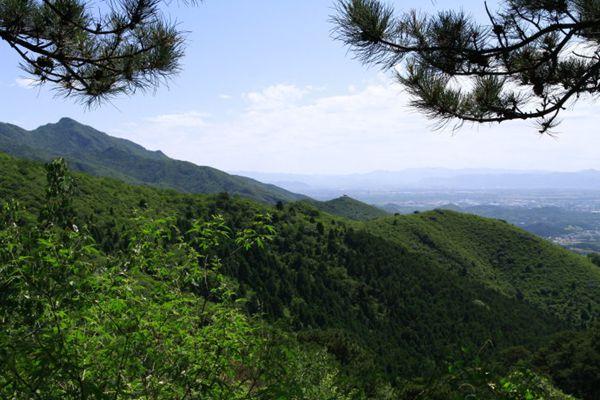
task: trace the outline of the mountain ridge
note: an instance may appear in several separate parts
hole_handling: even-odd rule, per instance
[[[321,197],[325,193],[329,194],[338,193],[351,193],[365,191],[380,191],[404,189],[449,190],[501,190],[524,189],[587,190],[598,190],[600,186],[600,170],[590,169],[575,171],[563,171],[482,169],[469,168],[464,169],[426,168],[412,168],[398,171],[375,171],[366,173],[346,174],[309,174],[245,172],[239,172],[239,174],[279,185],[284,188],[313,196]]]
[[[62,118],[56,123],[48,123],[30,131],[12,124],[0,123],[0,150],[13,156],[45,162],[58,157],[64,157],[74,170],[97,176],[103,176],[117,179],[128,183],[154,186],[186,193],[212,194],[224,192],[271,204],[279,202],[308,201],[316,208],[336,215],[358,220],[365,220],[387,215],[385,211],[354,199],[342,198],[322,202],[311,199],[307,196],[288,191],[274,184],[264,183],[249,177],[227,173],[208,166],[199,166],[190,162],[172,159],[159,150],[151,151],[132,141],[111,136],[92,127],[78,122],[70,118]]]
[[[384,210],[372,205],[360,201],[346,195],[345,195],[326,201],[308,200],[302,200],[324,212],[335,215],[358,221],[365,221],[387,216],[390,214]]]
[[[126,139],[113,137],[90,126],[82,124],[70,118],[62,118],[56,123],[46,124],[29,131],[12,124],[0,123],[0,150],[14,156],[40,161],[48,161],[53,158],[64,157],[75,170],[98,176],[113,177],[129,183],[150,185],[190,193],[210,193],[227,192],[233,195],[239,195],[263,202],[273,204],[279,201],[296,201],[307,197],[286,190],[271,184],[265,184],[250,178],[229,174],[209,166],[199,166],[190,162],[171,159],[160,151],[150,151],[140,145]]]

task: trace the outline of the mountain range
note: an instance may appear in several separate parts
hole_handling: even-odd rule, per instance
[[[137,144],[127,140],[110,136],[91,127],[68,118],[62,118],[56,123],[44,125],[30,131],[11,124],[0,123],[0,151],[18,157],[41,161],[48,161],[57,157],[65,157],[72,169],[98,176],[112,177],[129,183],[149,185],[190,193],[211,193],[226,192],[233,195],[239,195],[259,201],[273,204],[279,201],[293,201],[307,198],[270,184],[264,184],[250,178],[228,174],[217,169],[205,166],[198,166],[189,162],[171,159],[160,151],[150,151]]]
[[[265,184],[251,178],[230,174],[211,167],[199,166],[189,162],[171,159],[160,151],[150,151],[135,143],[125,139],[113,137],[69,118],[62,118],[57,123],[44,125],[30,131],[11,124],[0,123],[0,151],[17,157],[45,162],[58,157],[65,157],[72,169],[93,175],[115,178],[131,184],[146,185],[188,193],[211,194],[225,192],[269,204],[302,200],[310,202],[314,207],[326,212],[356,220],[365,220],[388,215],[385,211],[345,196],[322,202],[311,199],[304,195],[294,193],[272,184]]]
[[[249,172],[238,172],[239,174],[280,186],[289,190],[320,198],[343,193],[350,193],[370,191],[389,191],[407,189],[466,190],[517,190],[521,189],[586,190],[600,190],[600,171],[594,170],[585,170],[572,172],[507,170],[489,169],[461,169],[423,168],[398,171],[377,171],[359,174],[329,175],[319,175]]]

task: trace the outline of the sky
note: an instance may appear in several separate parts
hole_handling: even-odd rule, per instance
[[[0,121],[12,123],[28,129],[69,117],[112,135],[130,139],[152,150],[161,150],[171,157],[230,171],[249,171],[320,174],[343,174],[425,167],[526,169],[568,171],[600,168],[599,104],[584,100],[563,113],[562,122],[553,136],[538,134],[533,122],[512,122],[495,125],[466,125],[455,131],[449,128],[436,131],[435,124],[408,106],[409,97],[395,82],[391,73],[364,66],[353,58],[342,44],[332,39],[330,18],[334,0],[208,0],[191,8],[173,1],[166,12],[186,33],[187,47],[181,73],[156,91],[118,98],[90,110],[71,99],[56,97],[50,87],[32,87],[28,78],[18,67],[19,59],[5,43],[0,42]],[[426,12],[457,7],[457,1],[427,0],[391,1],[399,9],[417,8]],[[459,6],[483,21],[483,0],[464,0]]]

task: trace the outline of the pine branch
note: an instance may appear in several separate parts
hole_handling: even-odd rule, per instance
[[[425,17],[412,10],[397,17],[391,8],[376,0],[339,0],[337,7],[337,14],[331,18],[335,24],[334,37],[348,45],[361,62],[403,71],[397,77],[413,96],[413,105],[431,117],[446,122],[451,119],[482,123],[500,122],[517,119],[539,119],[540,132],[546,132],[556,125],[557,117],[568,101],[586,94],[592,96],[599,91],[599,69],[600,9],[595,1],[558,0],[554,1],[522,0],[505,0],[503,11],[493,14],[485,3],[488,24],[479,24],[461,12],[448,11]],[[468,81],[461,81],[461,87],[474,87],[472,91],[453,89],[452,84],[458,76]],[[593,55],[580,54],[576,49],[586,45],[595,50]]]
[[[164,0],[123,0],[106,2],[106,6],[101,13],[94,14],[88,9],[92,7],[82,0],[41,0],[24,2],[12,0],[0,0],[0,38],[16,51],[22,60],[21,68],[40,84],[51,83],[57,92],[66,96],[75,95],[87,105],[97,104],[103,100],[121,94],[132,94],[139,90],[152,89],[163,83],[178,72],[184,46],[183,34],[174,22],[168,22],[160,7]],[[192,0],[185,3],[196,3]]]

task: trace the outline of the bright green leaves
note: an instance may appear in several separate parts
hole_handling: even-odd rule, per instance
[[[52,398],[54,390],[44,382],[52,375],[59,381],[70,373],[74,349],[65,345],[72,326],[72,313],[85,305],[91,292],[96,253],[90,240],[86,235],[72,231],[65,232],[59,229],[42,225],[38,228],[5,223],[0,225],[0,239],[9,251],[0,252],[0,333],[0,382],[4,382],[17,399],[33,397]]]
[[[481,362],[478,354],[470,357],[465,350],[465,354],[473,359],[458,360],[450,364],[446,375],[428,384],[416,398],[425,400],[442,398],[453,400],[473,399],[484,400],[575,400],[575,398],[565,394],[555,387],[550,380],[524,366],[513,367],[508,373],[502,374],[493,370]]]
[[[275,228],[270,224],[271,220],[271,216],[268,214],[259,214],[256,215],[251,227],[244,229],[236,235],[235,243],[247,250],[256,245],[257,247],[263,249],[267,241],[272,241],[276,233]]]
[[[222,215],[214,215],[210,221],[193,221],[191,229],[187,232],[191,237],[191,242],[198,248],[200,255],[208,253],[210,249],[214,249],[221,245],[223,242],[231,239],[231,231],[227,225]]]
[[[191,222],[191,228],[182,235],[173,218],[156,219],[139,216],[130,219],[128,236],[129,246],[122,252],[104,255],[87,235],[85,227],[77,228],[68,214],[73,185],[61,161],[49,165],[48,206],[38,225],[21,224],[17,203],[3,204],[0,214],[0,398],[175,399],[304,399],[343,398],[345,391],[339,388],[339,373],[333,359],[321,350],[305,349],[294,340],[243,312],[243,300],[235,292],[235,286],[220,271],[225,256],[263,246],[275,233],[268,216],[258,214],[246,229],[232,230],[221,215]]]
[[[46,201],[45,206],[40,215],[40,220],[46,224],[52,224],[62,228],[68,228],[74,230],[78,229],[74,224],[75,213],[73,208],[72,201],[75,190],[75,183],[72,177],[69,175],[66,161],[62,158],[59,158],[46,165],[47,178]]]

